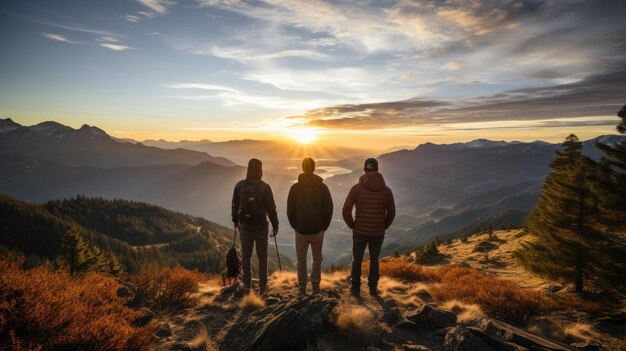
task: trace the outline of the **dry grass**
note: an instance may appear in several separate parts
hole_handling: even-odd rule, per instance
[[[277,271],[271,274],[269,281],[270,287],[281,288],[288,288],[293,287],[297,285],[297,276],[295,272],[291,271]]]
[[[259,309],[265,307],[265,302],[262,297],[261,297],[254,291],[250,291],[250,293],[243,297],[241,301],[240,306],[243,311],[251,311]]]
[[[187,345],[194,351],[217,351],[218,349],[217,345],[213,341],[210,336],[207,330],[202,326],[198,331],[192,340],[189,341]]]
[[[567,337],[579,340],[587,341],[597,339],[599,335],[594,329],[593,324],[585,322],[579,322],[573,323],[564,327],[563,330],[563,334]]]
[[[338,331],[352,343],[357,344],[363,344],[368,345],[377,340],[380,332],[375,316],[370,310],[363,306],[350,304],[344,304],[335,308],[333,312],[334,315],[333,320]]]
[[[589,314],[597,314],[607,309],[608,303],[604,305],[596,301],[585,299],[573,293],[558,296],[554,298],[555,303],[562,309],[582,311]]]
[[[488,275],[475,270],[450,266],[438,268],[437,273],[439,277],[440,284],[434,285],[431,289],[433,296],[440,301],[457,300],[467,303],[477,303],[489,312],[498,316],[519,321],[525,321],[530,317],[547,311],[552,308],[552,303],[539,292],[520,288],[515,283]]]
[[[334,289],[338,287],[342,282],[348,282],[349,272],[346,270],[338,270],[331,273],[326,273],[322,274],[322,279],[319,286],[323,289]]]
[[[198,283],[207,278],[204,274],[194,271],[187,270],[181,267],[177,267],[172,269],[168,268],[157,270],[143,270],[138,273],[126,276],[126,280],[134,285],[135,292],[143,305],[149,308],[156,313],[163,314],[170,314],[180,309],[192,306],[196,300],[193,295],[198,289]]]
[[[480,321],[486,317],[481,308],[478,304],[469,304],[461,302],[457,300],[450,300],[445,302],[442,306],[445,309],[453,311],[457,316],[458,322],[465,323],[472,323]]]
[[[438,276],[434,270],[414,264],[402,259],[393,259],[379,262],[380,275],[388,277],[404,282],[414,282],[423,281],[428,282],[437,280]],[[363,262],[363,272],[367,273],[369,270],[369,261]]]
[[[126,299],[118,297],[116,292],[121,286],[112,278],[93,273],[82,277],[73,277],[63,271],[57,271],[44,267],[27,270],[21,269],[21,261],[0,260],[0,344],[14,350],[142,350],[147,348],[155,327],[152,323],[142,327],[133,327],[132,322],[142,315],[126,306]]]

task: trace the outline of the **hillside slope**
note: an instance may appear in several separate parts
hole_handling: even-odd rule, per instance
[[[0,216],[3,220],[0,230],[0,246],[7,250],[28,256],[28,264],[37,264],[45,260],[52,260],[57,256],[63,235],[68,231],[76,231],[82,234],[91,244],[115,255],[127,271],[134,272],[142,266],[171,266],[180,265],[189,269],[198,269],[205,272],[219,273],[223,268],[225,254],[232,244],[232,230],[226,228],[205,219],[167,210],[159,207],[138,202],[81,197],[38,204],[27,203],[0,195]],[[273,271],[277,265],[271,255],[270,267]],[[284,265],[288,267],[292,264],[285,259]]]

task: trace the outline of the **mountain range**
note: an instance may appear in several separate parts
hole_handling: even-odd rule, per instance
[[[73,166],[120,167],[148,166],[173,164],[177,163],[194,165],[207,160],[223,166],[235,166],[233,162],[223,157],[214,157],[204,152],[184,149],[165,149],[120,141],[113,138],[104,131],[94,126],[84,125],[80,128],[76,129],[52,121],[48,121],[30,126],[23,126],[8,118],[0,120],[0,154],[29,157],[58,162]]]
[[[169,209],[207,218],[224,225],[230,225],[230,205],[233,185],[245,176],[245,167],[206,153],[181,149],[163,149],[114,139],[95,127],[84,127],[78,130],[59,127],[42,134],[42,128],[24,127],[3,120],[0,129],[0,193],[22,200],[39,202],[81,195],[142,201]],[[471,142],[439,145],[426,142],[415,148],[386,153],[378,157],[381,172],[396,196],[398,215],[385,240],[384,253],[411,248],[427,243],[435,237],[442,239],[471,233],[490,224],[496,227],[521,224],[538,198],[548,167],[560,145],[540,141],[530,142],[506,142],[479,139]],[[325,182],[331,190],[335,207],[333,222],[325,241],[325,264],[337,263],[348,264],[350,259],[350,232],[341,219],[340,210],[348,191],[362,173],[362,157],[353,156],[347,159],[323,160],[319,161],[350,168],[351,172],[326,178]],[[272,186],[281,222],[279,241],[283,244],[294,244],[285,214],[287,193],[296,178],[297,168],[287,171],[287,166],[271,168],[264,172],[264,180]],[[58,142],[68,153],[47,153],[38,143],[57,137],[47,134],[66,135],[82,134],[81,129],[91,129],[105,146],[103,151],[93,139],[74,137],[72,143]],[[608,135],[583,142],[583,152],[598,160],[602,154],[595,146],[597,140],[611,145],[625,140],[624,136]],[[136,160],[132,166],[116,166],[115,155],[107,150],[119,148],[124,145]],[[241,142],[239,158],[246,159],[257,152],[256,143]],[[171,162],[172,152],[200,157],[200,162]],[[80,153],[86,161],[78,163],[74,152]],[[41,153],[28,153],[23,150],[43,149]],[[147,155],[137,150],[151,150]],[[31,139],[32,132],[41,135]]]

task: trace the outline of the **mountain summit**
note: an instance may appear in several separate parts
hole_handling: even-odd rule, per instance
[[[224,166],[235,166],[233,162],[223,157],[214,157],[204,152],[182,149],[168,150],[155,147],[118,141],[98,127],[84,124],[78,130],[54,121],[47,121],[31,126],[23,126],[8,118],[0,120],[0,154],[30,157],[57,162],[72,166],[93,166],[106,168],[115,167],[146,166],[177,164],[184,164],[193,165],[208,161]]]

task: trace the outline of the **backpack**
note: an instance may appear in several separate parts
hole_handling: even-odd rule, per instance
[[[243,187],[240,192],[240,197],[239,218],[241,222],[252,224],[256,224],[265,220],[265,209],[263,195],[259,188],[261,183],[255,184],[245,181]]]
[[[231,286],[235,284],[237,280],[242,273],[242,267],[241,256],[237,249],[235,245],[236,241],[237,230],[236,228],[233,240],[233,244],[226,256],[225,261],[225,268],[221,275],[222,281],[223,286],[227,286],[227,281]]]

